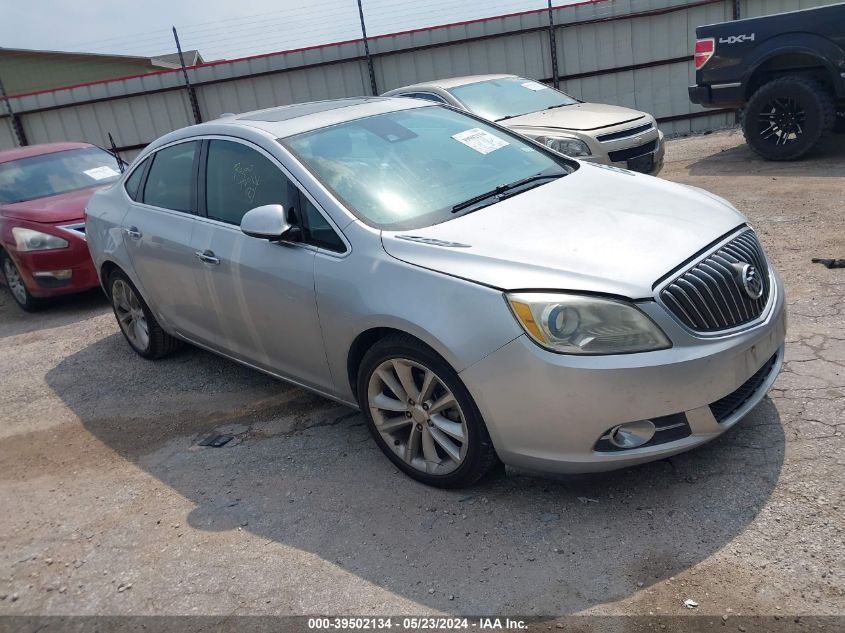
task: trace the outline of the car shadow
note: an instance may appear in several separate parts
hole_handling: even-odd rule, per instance
[[[745,143],[721,151],[693,162],[688,168],[691,176],[724,176],[729,177],[757,175],[776,178],[780,174],[791,177],[840,177],[845,176],[845,134],[832,134],[799,161],[781,162],[766,161],[758,155]]]
[[[0,283],[0,338],[22,334],[69,325],[86,320],[98,314],[109,310],[109,302],[100,288],[95,288],[85,292],[50,299],[41,310],[31,313],[25,312],[16,304],[7,287]]]
[[[97,439],[195,504],[186,521],[192,528],[209,531],[246,530],[266,540],[309,552],[393,593],[440,611],[459,614],[517,612],[528,615],[566,614],[625,597],[686,570],[726,546],[749,526],[774,490],[783,465],[785,437],[777,409],[767,398],[736,427],[703,448],[655,463],[606,474],[549,478],[516,473],[500,474],[468,490],[447,491],[425,487],[400,474],[376,448],[359,413],[210,354],[192,348],[155,364],[134,357],[118,334],[100,340],[67,358],[46,375],[47,383]],[[235,439],[220,449],[200,447],[197,442],[211,433],[230,433]],[[214,394],[225,387],[226,407],[217,406]],[[83,385],[103,385],[93,398]]]

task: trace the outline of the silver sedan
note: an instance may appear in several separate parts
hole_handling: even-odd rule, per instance
[[[87,210],[87,239],[96,267],[127,342],[143,358],[160,358],[186,341],[362,410],[378,446],[402,471],[427,484],[452,487],[472,484],[502,462],[534,470],[581,473],[623,467],[689,450],[725,432],[763,398],[782,365],[785,324],[783,287],[745,218],[726,201],[703,191],[616,168],[576,161],[474,115],[417,100],[370,98],[301,104],[230,116],[170,133],[148,146],[114,186],[93,196]]]

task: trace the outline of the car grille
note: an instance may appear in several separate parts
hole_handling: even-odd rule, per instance
[[[77,223],[79,224],[66,225],[59,227],[73,232],[78,236],[85,239],[86,233],[86,227],[85,223]]]
[[[600,142],[607,142],[634,136],[647,132],[653,129],[652,123],[616,132],[596,136],[596,139]]]
[[[725,422],[745,404],[759,389],[765,382],[771,374],[776,364],[778,355],[776,354],[765,363],[763,367],[737,389],[735,391],[710,405],[711,411],[716,420],[720,423]]]
[[[754,232],[750,228],[672,281],[661,291],[660,296],[666,307],[684,324],[691,329],[701,332],[713,332],[733,328],[753,321],[761,315],[769,299],[771,285],[765,254]],[[745,264],[753,266],[762,281],[762,294],[756,299],[749,294],[742,279]]]
[[[635,157],[655,151],[657,144],[657,139],[650,142],[639,146],[638,146],[616,151],[608,152],[609,159],[613,162],[622,162]]]

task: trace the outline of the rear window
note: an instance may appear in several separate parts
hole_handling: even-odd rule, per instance
[[[120,167],[116,158],[106,151],[96,147],[90,147],[57,152],[0,163],[0,203],[8,204],[43,198],[114,182],[120,175]]]
[[[198,142],[192,141],[171,146],[158,151],[154,156],[144,188],[143,203],[171,210],[186,212],[192,212],[194,159],[198,151]]]
[[[151,159],[147,158],[143,163],[136,168],[128,178],[124,184],[124,186],[128,194],[133,200],[138,201],[140,192],[139,189],[143,175],[147,166]]]

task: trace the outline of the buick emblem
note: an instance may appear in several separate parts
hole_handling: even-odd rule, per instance
[[[753,300],[761,299],[764,289],[763,279],[758,271],[753,265],[741,262],[734,265],[737,271],[738,281],[747,295]]]

